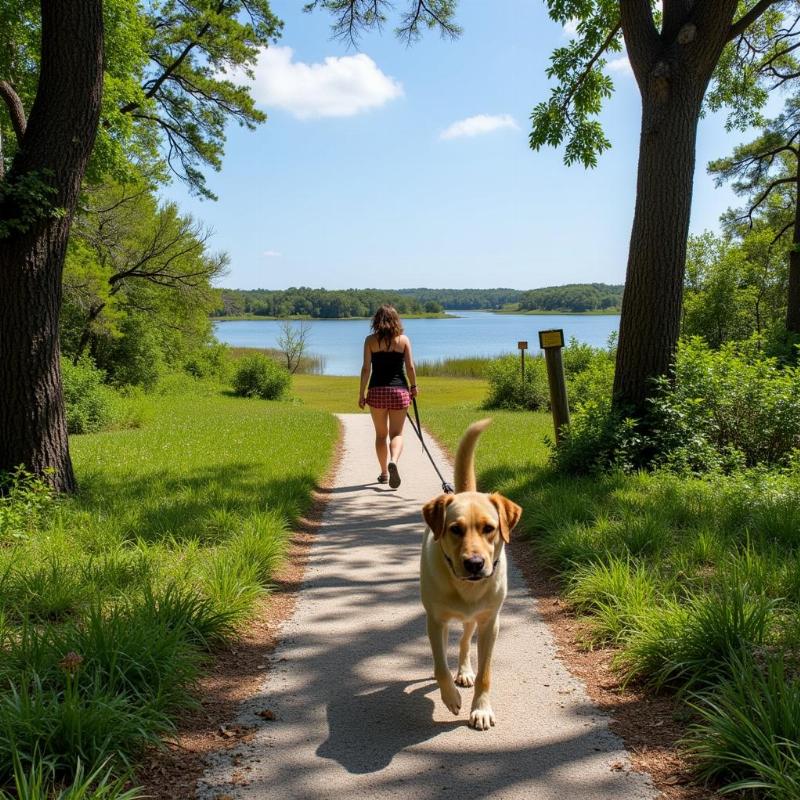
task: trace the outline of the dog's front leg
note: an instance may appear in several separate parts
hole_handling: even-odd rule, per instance
[[[471,640],[477,624],[473,621],[465,621],[463,624],[463,633],[460,642],[458,672],[455,681],[458,686],[469,687],[473,686],[475,679],[475,675],[472,669],[470,655]]]
[[[497,615],[478,625],[478,671],[475,683],[475,691],[472,704],[469,723],[471,727],[480,730],[486,730],[495,725],[495,717],[490,700],[491,668],[492,655],[499,628],[499,616]]]
[[[453,714],[457,715],[461,707],[461,697],[448,668],[446,651],[448,627],[447,623],[438,621],[429,613],[427,617],[427,629],[434,661],[434,675],[440,689],[443,702]]]

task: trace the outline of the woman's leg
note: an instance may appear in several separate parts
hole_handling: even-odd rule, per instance
[[[382,475],[386,475],[388,470],[388,456],[387,437],[389,434],[389,411],[386,409],[382,409],[370,407],[370,410],[376,434],[375,441],[375,448]]]
[[[401,455],[403,447],[403,429],[406,417],[406,409],[401,410],[389,410],[389,438],[390,442],[389,447],[389,460],[396,463]]]

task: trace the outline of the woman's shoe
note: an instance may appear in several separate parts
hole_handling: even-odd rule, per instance
[[[388,481],[390,488],[396,489],[400,486],[401,480],[396,463],[392,462],[389,462],[388,467],[389,476]]]
[[[377,479],[378,484],[387,484],[389,481],[389,475],[387,474],[380,474]]]

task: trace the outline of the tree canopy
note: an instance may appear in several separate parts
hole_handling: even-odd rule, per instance
[[[104,0],[103,9],[105,44],[102,120],[86,178],[95,184],[109,177],[122,181],[142,173],[157,181],[174,175],[203,197],[214,197],[207,186],[204,170],[220,168],[225,138],[225,126],[230,120],[251,128],[267,118],[255,105],[245,80],[251,74],[260,50],[278,39],[282,24],[271,11],[267,0],[149,0],[145,5],[135,0]],[[29,109],[35,96],[39,66],[40,16],[37,1],[13,0],[0,9],[0,79],[5,85],[4,100],[17,97],[20,109]],[[0,114],[0,134],[5,145],[4,157],[9,161],[17,148],[11,116]]]

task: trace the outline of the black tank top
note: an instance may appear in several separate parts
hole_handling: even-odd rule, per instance
[[[404,371],[404,351],[377,351],[371,353],[371,360],[372,370],[368,388],[383,386],[409,388]]]

